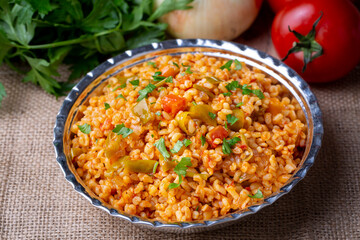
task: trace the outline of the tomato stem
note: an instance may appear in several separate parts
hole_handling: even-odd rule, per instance
[[[298,42],[294,42],[293,47],[289,50],[287,54],[282,60],[283,62],[287,59],[290,54],[297,52],[303,52],[304,56],[304,65],[302,69],[302,73],[306,70],[307,64],[323,54],[323,49],[321,45],[315,41],[316,30],[315,29],[316,27],[323,15],[323,12],[320,12],[321,14],[319,18],[315,21],[310,32],[306,35],[305,36],[299,33],[294,30],[291,30],[290,26],[288,26],[289,31],[295,35],[295,37],[300,41]]]

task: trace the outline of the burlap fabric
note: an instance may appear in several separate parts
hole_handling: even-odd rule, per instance
[[[123,220],[111,216],[101,210],[94,207],[84,198],[74,191],[69,183],[65,180],[61,171],[55,160],[55,155],[52,143],[55,118],[64,98],[56,99],[34,85],[21,83],[21,76],[3,65],[0,69],[0,81],[5,85],[8,94],[0,111],[0,239],[162,239],[342,239],[360,239],[360,86],[360,65],[346,77],[339,81],[323,85],[310,85],[317,98],[323,111],[325,132],[322,149],[308,175],[288,194],[272,205],[230,227],[215,231],[185,235],[177,234],[168,234],[140,229]],[[258,48],[269,53],[274,54],[268,32],[258,30],[264,27],[269,30],[270,21],[266,22],[265,18],[250,29],[250,33],[243,38],[241,42]],[[64,67],[61,74],[64,80],[68,73]],[[246,39],[252,32],[257,34],[256,38]]]

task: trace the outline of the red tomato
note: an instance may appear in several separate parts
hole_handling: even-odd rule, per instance
[[[179,73],[179,68],[178,68],[175,66],[167,65],[161,69],[162,74],[161,75],[161,76],[168,77],[170,76],[175,77],[176,74]]]
[[[214,148],[218,146],[218,144],[215,144],[214,141],[215,139],[220,138],[222,140],[227,137],[229,133],[228,132],[225,128],[221,126],[216,126],[218,127],[215,127],[211,130],[209,132],[207,136],[208,143]]]
[[[186,99],[182,97],[180,97],[176,95],[171,94],[166,96],[161,100],[162,106],[165,112],[170,113],[174,116],[175,115],[180,111],[185,110],[186,106]]]
[[[305,36],[311,31],[316,20],[323,14],[315,29],[314,41],[309,41],[307,44],[311,43],[313,47],[319,44],[322,48],[322,54],[316,58],[313,58],[317,51],[308,54],[310,61],[306,66],[306,70],[302,72],[304,64],[304,52],[303,50],[290,54],[284,62],[295,70],[308,82],[326,82],[335,80],[344,76],[360,62],[360,13],[349,0],[303,0],[291,3],[281,10],[275,17],[272,27],[272,40],[276,50],[281,58],[285,57],[294,44],[300,42],[293,33],[289,31],[289,27],[294,31]]]
[[[276,13],[283,9],[286,5],[290,3],[296,1],[300,1],[298,0],[267,0],[270,6],[273,11],[274,12]]]

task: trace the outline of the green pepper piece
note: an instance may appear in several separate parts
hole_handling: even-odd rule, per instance
[[[121,135],[117,135],[116,133],[112,132],[110,132],[105,142],[105,148],[104,153],[105,151],[105,156],[110,159],[115,159],[125,153],[124,149],[121,148],[121,143],[122,139],[123,139]]]
[[[233,114],[238,120],[232,125],[228,125],[230,129],[234,131],[238,131],[242,128],[243,128],[245,120],[245,116],[243,110],[239,109],[235,109],[233,110]]]
[[[124,168],[124,166],[125,162],[130,160],[130,157],[128,156],[124,156],[122,157],[113,163],[112,163],[108,169],[104,174],[105,177],[111,177],[115,171],[119,169],[120,168]]]
[[[154,166],[157,161],[153,160],[127,160],[129,161],[125,161],[125,170],[138,173],[152,173],[153,171]]]
[[[152,116],[152,115],[150,111],[145,98],[144,98],[133,107],[132,111],[136,116],[140,117],[141,122],[144,124],[151,120]]]
[[[70,155],[72,160],[76,157],[82,154],[83,152],[81,148],[71,148]]]
[[[222,81],[215,77],[205,77],[205,78],[207,81],[208,82],[215,85],[219,85]]]
[[[209,112],[216,114],[215,113],[210,105],[207,105],[201,104],[199,105],[191,106],[190,109],[189,115],[193,118],[201,120],[207,124],[214,126],[218,125],[216,119],[212,119],[209,115]]]
[[[181,112],[176,115],[175,119],[177,122],[180,128],[181,129],[187,134],[189,134],[188,127],[188,122],[189,122],[191,118],[189,116],[190,113],[188,112]]]
[[[192,86],[196,89],[204,92],[212,99],[216,96],[206,88],[201,86],[197,84],[195,84]]]
[[[197,175],[199,175],[202,179],[206,181],[209,177],[209,174],[204,174],[193,172],[191,172],[187,171],[186,173],[186,177],[193,177]]]
[[[161,155],[159,157],[159,161],[161,168],[162,171],[165,172],[171,169],[176,168],[174,167],[178,164],[174,161],[171,161],[167,159],[163,159],[165,158]]]

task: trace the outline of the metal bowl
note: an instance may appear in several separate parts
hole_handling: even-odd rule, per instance
[[[66,98],[57,116],[54,131],[54,144],[57,160],[67,180],[71,183],[75,190],[97,207],[116,217],[124,219],[137,225],[145,226],[152,229],[161,230],[169,232],[197,232],[216,228],[231,224],[248,215],[255,213],[264,207],[269,205],[288,192],[304,177],[313,163],[321,145],[323,133],[322,115],[315,96],[310,90],[308,84],[293,70],[280,61],[258,50],[239,44],[223,41],[199,39],[182,40],[178,39],[156,43],[125,52],[113,58],[109,59],[87,74],[72,90]],[[77,110],[80,105],[87,102],[90,97],[99,93],[100,89],[105,85],[108,78],[127,68],[143,63],[162,55],[179,55],[183,53],[200,53],[205,55],[230,59],[238,59],[250,66],[258,68],[284,85],[293,95],[301,106],[304,112],[308,129],[306,146],[302,160],[295,173],[280,190],[263,200],[261,204],[253,205],[243,210],[237,211],[215,219],[205,221],[183,222],[172,223],[145,219],[119,212],[100,199],[85,185],[76,172],[70,158],[70,148],[69,144],[71,135],[70,126],[80,117]]]

